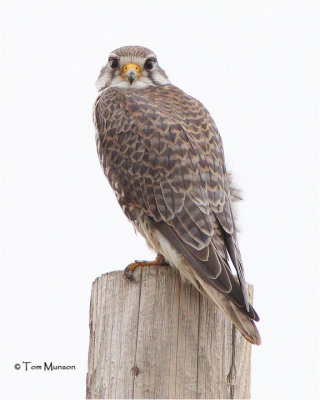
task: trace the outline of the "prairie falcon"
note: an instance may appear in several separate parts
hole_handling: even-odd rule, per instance
[[[238,245],[232,204],[236,199],[236,191],[232,186],[230,174],[226,171],[222,141],[216,126],[209,113],[201,103],[170,83],[166,73],[159,65],[155,54],[149,49],[138,46],[127,46],[114,50],[109,56],[107,64],[103,67],[97,81],[98,97],[94,106],[97,150],[103,170],[113,189],[124,213],[146,240],[147,244],[159,254],[154,264],[165,262],[178,268],[182,276],[191,282],[197,289],[208,297],[224,311],[248,341],[260,345],[260,337],[254,321],[258,321],[259,317],[249,302],[241,257]],[[233,275],[230,266],[232,262],[237,274]]]

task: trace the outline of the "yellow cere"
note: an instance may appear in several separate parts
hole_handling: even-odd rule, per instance
[[[137,65],[132,63],[128,63],[130,64],[126,64],[124,67],[124,70],[122,71],[126,72],[131,68],[132,68],[137,72],[141,71],[140,70],[140,67]]]

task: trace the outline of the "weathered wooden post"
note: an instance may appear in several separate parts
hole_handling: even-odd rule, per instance
[[[87,398],[135,399],[184,398],[214,399],[250,398],[250,356],[251,346],[212,302],[208,301],[188,283],[181,282],[180,275],[171,267],[147,267],[137,269],[134,273],[135,282],[124,279],[122,271],[108,273],[95,280],[92,289],[90,311],[90,339],[87,381]]]

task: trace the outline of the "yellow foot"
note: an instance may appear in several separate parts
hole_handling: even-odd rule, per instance
[[[133,273],[136,268],[140,267],[157,266],[161,266],[168,265],[165,261],[164,257],[162,255],[158,255],[154,261],[140,261],[136,260],[136,261],[130,264],[125,268],[124,273],[125,278],[129,280],[134,280]]]

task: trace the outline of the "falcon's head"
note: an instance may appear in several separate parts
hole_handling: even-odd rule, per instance
[[[116,49],[110,53],[107,64],[102,68],[96,84],[98,90],[100,91],[109,87],[132,88],[143,88],[152,85],[164,85],[170,83],[167,76],[158,64],[155,54],[150,50],[144,47],[136,46],[127,46]]]

